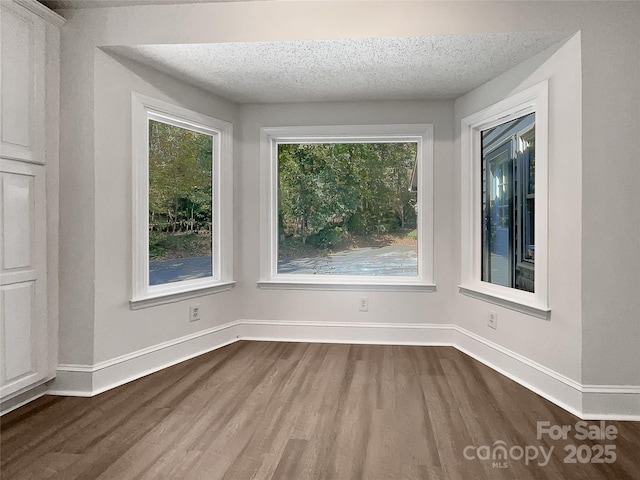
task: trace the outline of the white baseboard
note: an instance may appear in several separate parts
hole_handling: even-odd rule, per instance
[[[472,357],[584,420],[640,420],[640,386],[586,386],[467,330],[452,324],[419,324],[275,321],[244,319],[219,326],[93,365],[59,365],[56,379],[48,393],[57,395],[92,396],[154,372],[240,340],[331,343],[407,345],[428,346],[451,346]]]
[[[49,394],[67,396],[83,396],[90,397],[163,369],[176,364],[230,344],[238,340],[241,330],[239,322],[233,322],[205,330],[167,342],[136,351],[116,358],[93,365],[80,365],[62,364],[58,366],[56,378],[50,388]]]
[[[2,400],[0,403],[0,417],[45,395],[48,394],[48,387],[46,383],[49,380],[46,380],[41,383],[18,392],[10,397]]]
[[[580,418],[581,406],[581,387],[579,383],[521,355],[503,347],[461,327],[456,327],[456,336],[452,346],[502,374]]]
[[[262,320],[241,320],[247,333],[241,337],[246,340],[289,341],[295,342],[361,344],[396,345],[437,346],[451,346],[456,326],[446,324],[401,324],[379,323],[331,322],[266,321]]]
[[[581,418],[588,420],[610,420],[633,421],[640,421],[640,386],[583,385],[583,390],[582,413]]]

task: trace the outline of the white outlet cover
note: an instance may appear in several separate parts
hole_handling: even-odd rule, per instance
[[[366,297],[361,297],[360,300],[359,307],[359,311],[363,312],[367,312],[368,311],[369,299]]]

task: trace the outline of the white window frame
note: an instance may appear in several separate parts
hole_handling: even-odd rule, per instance
[[[435,287],[433,273],[433,124],[405,124],[401,125],[346,125],[324,126],[274,127],[261,128],[260,152],[261,172],[260,206],[261,238],[260,265],[260,280],[257,284],[263,288],[343,290],[355,289],[405,290],[434,291]],[[278,244],[278,168],[277,147],[279,143],[363,143],[368,142],[417,142],[418,182],[417,204],[418,208],[418,276],[319,275],[295,274],[277,274]]]
[[[548,319],[551,312],[548,293],[548,82],[545,81],[462,119],[461,134],[461,281],[459,287],[461,293],[470,296],[533,316]],[[534,112],[536,113],[535,122],[536,151],[535,166],[535,269],[534,292],[529,292],[481,281],[482,227],[481,175],[482,167],[481,132]]]
[[[142,308],[227,290],[232,287],[233,231],[232,224],[233,174],[232,170],[233,154],[233,127],[230,123],[132,91],[132,202],[132,293],[130,303],[132,309]],[[213,136],[212,178],[212,266],[212,276],[157,285],[149,286],[149,165],[148,160],[149,148],[148,121],[153,120]]]

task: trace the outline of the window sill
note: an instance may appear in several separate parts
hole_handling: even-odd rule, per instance
[[[170,292],[172,293],[164,292],[130,300],[129,305],[131,310],[137,310],[180,301],[222,292],[231,290],[235,286],[235,281],[228,281],[191,288],[189,290]]]
[[[264,289],[293,290],[314,290],[337,291],[381,291],[394,292],[398,291],[405,292],[413,291],[426,292],[436,292],[436,285],[432,284],[412,282],[390,282],[386,283],[378,282],[356,281],[316,281],[288,279],[286,280],[269,280],[259,281],[257,284],[259,288]]]
[[[547,320],[550,319],[551,313],[551,309],[532,302],[523,301],[519,299],[517,300],[512,299],[490,292],[483,291],[479,289],[467,287],[459,285],[459,292],[464,295],[480,300],[507,308],[531,316]]]

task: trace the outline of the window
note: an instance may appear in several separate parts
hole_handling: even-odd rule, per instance
[[[212,237],[213,217],[212,187],[213,134],[173,125],[157,114],[149,112],[149,138],[148,153],[149,189],[149,286],[159,285],[191,279],[213,277]]]
[[[228,123],[157,100],[133,93],[133,190],[134,194],[133,217],[133,282],[132,307],[140,307],[188,297],[230,287],[231,269],[231,229],[229,224],[231,200],[231,154],[232,126]]]
[[[533,234],[535,227],[535,174],[535,113],[531,113],[497,126],[481,131],[482,159],[482,281],[530,292],[534,292],[535,257],[535,238]]]
[[[461,292],[479,298],[530,314],[547,318],[549,314],[547,289],[547,83],[543,83],[462,120],[462,277]]]
[[[425,289],[432,285],[432,127],[428,125],[381,126],[290,127],[262,129],[262,226],[261,286],[343,287],[350,285]]]

